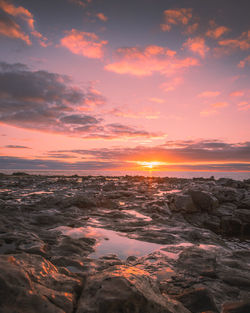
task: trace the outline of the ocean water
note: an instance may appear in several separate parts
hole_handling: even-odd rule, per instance
[[[89,171],[83,170],[41,170],[19,169],[11,169],[7,170],[5,169],[1,170],[0,168],[0,173],[11,174],[14,172],[24,172],[29,174],[42,175],[54,175],[73,176],[71,175],[86,176],[90,175],[93,176],[122,176],[129,175],[133,176],[140,175],[138,176],[163,177],[167,177],[190,178],[195,178],[199,177],[208,178],[212,176],[216,179],[223,178],[230,178],[235,180],[239,180],[250,179],[250,172],[222,172],[200,171],[107,171],[109,170],[103,171],[93,170]]]

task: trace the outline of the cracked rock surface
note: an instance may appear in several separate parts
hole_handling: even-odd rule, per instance
[[[199,313],[203,312],[226,313],[245,313],[250,311],[250,180],[238,181],[227,179],[191,179],[140,177],[116,177],[92,176],[78,177],[25,175],[20,173],[16,175],[0,174],[0,313],[51,313]]]

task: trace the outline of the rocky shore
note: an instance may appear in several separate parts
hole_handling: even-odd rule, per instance
[[[238,181],[228,179],[198,179],[161,178],[132,176],[116,177],[91,176],[81,177],[77,176],[65,177],[28,175],[24,173],[16,173],[12,175],[0,174],[0,313],[180,313],[250,313],[250,180]]]

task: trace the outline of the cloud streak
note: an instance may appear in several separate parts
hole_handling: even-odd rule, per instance
[[[86,161],[78,161],[71,163],[64,161],[40,159],[33,159],[29,160],[15,157],[10,157],[6,156],[0,157],[0,166],[3,170],[5,168],[26,169],[76,169],[89,170],[132,169],[142,170],[138,165],[138,161],[159,161],[166,165],[161,166],[160,170],[197,170],[226,171],[250,171],[250,142],[233,143],[229,143],[217,140],[185,140],[183,141],[168,141],[163,145],[149,148],[141,146],[133,148],[120,148],[82,149],[68,150],[50,151],[47,157],[59,159],[65,155],[69,158],[73,158],[77,156],[82,158]]]

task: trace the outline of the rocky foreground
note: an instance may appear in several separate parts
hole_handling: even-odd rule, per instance
[[[192,179],[129,177],[56,177],[34,176],[17,173],[13,175],[0,175],[0,313],[7,313],[155,313],[196,313],[201,312],[250,313],[250,180],[238,181],[227,179]]]

